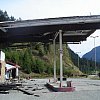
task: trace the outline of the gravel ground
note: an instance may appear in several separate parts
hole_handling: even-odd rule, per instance
[[[30,86],[34,86],[34,84],[37,88],[37,85],[39,89],[35,91],[34,90],[34,95],[29,95],[25,94],[22,92],[16,90],[12,90],[8,91],[11,93],[7,94],[0,94],[0,100],[100,100],[100,80],[96,80],[84,79],[69,79],[67,80],[71,80],[73,85],[74,86],[76,87],[76,91],[72,92],[52,92],[47,89],[47,87],[46,89],[44,85],[47,81],[48,83],[48,79],[34,79],[36,80],[32,79],[34,80],[23,80],[26,81],[22,84],[25,86],[25,85]]]

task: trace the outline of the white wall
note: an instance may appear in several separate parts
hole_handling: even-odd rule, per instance
[[[5,53],[1,51],[0,52],[0,59],[1,61],[5,61]]]

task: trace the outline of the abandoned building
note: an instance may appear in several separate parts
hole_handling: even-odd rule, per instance
[[[20,66],[11,62],[6,62],[6,68],[5,73],[6,79],[14,78],[18,77],[18,70],[20,67]]]
[[[18,66],[18,65],[11,62],[7,62],[9,61],[5,62],[5,53],[1,51],[0,52],[0,82],[3,82],[7,79],[14,78],[18,77],[18,68],[20,68],[20,66]]]

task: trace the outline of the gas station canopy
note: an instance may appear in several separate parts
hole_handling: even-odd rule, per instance
[[[44,42],[48,43],[49,42],[53,42],[54,44],[54,82],[56,79],[56,59],[55,46],[56,42],[59,42],[60,47],[59,51],[60,55],[60,89],[62,89],[63,73],[63,63],[62,59],[63,53],[62,42],[78,42],[86,40],[86,38],[94,32],[95,32],[96,29],[100,29],[100,15],[97,15],[93,16],[83,16],[65,17],[55,18],[41,19],[31,20],[27,20],[8,22],[0,22],[0,43],[3,44],[12,43],[29,42]],[[66,89],[67,91],[67,86]],[[59,33],[59,37],[58,35]],[[73,90],[73,87],[72,88]]]
[[[51,42],[54,38],[56,33],[60,30],[62,30],[62,36],[63,42],[78,42],[86,40],[86,38],[94,32],[95,32],[96,29],[100,29],[100,15],[95,15],[93,16],[78,16],[68,17],[52,18],[42,19],[28,20],[16,21],[12,21],[0,22],[0,43],[12,43],[29,42],[47,42],[45,43]],[[59,41],[59,39],[57,36],[56,41]]]

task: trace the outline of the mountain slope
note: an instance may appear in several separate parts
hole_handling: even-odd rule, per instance
[[[25,49],[25,47],[21,49],[19,47],[11,49],[12,48],[5,50],[6,56],[6,60],[9,60],[20,65],[22,67],[22,71],[23,71],[27,73],[32,73],[32,72],[41,74],[44,73],[49,74],[53,74],[53,63],[54,53],[53,55],[54,49],[52,44],[50,44],[34,43],[30,45],[32,46],[30,47],[26,47]],[[80,69],[76,67],[72,61],[70,56],[69,53],[67,44],[63,44],[63,69],[64,75],[69,75],[67,76],[74,75],[78,75],[83,73],[79,70]],[[59,63],[59,44],[57,44],[56,47],[56,55],[57,71],[57,75],[59,75],[59,68],[60,70]]]
[[[84,57],[81,58],[85,58],[89,60],[95,61],[95,50],[96,48],[96,61],[99,62],[100,62],[100,46],[97,46],[99,47],[94,48],[89,52],[82,56]]]

